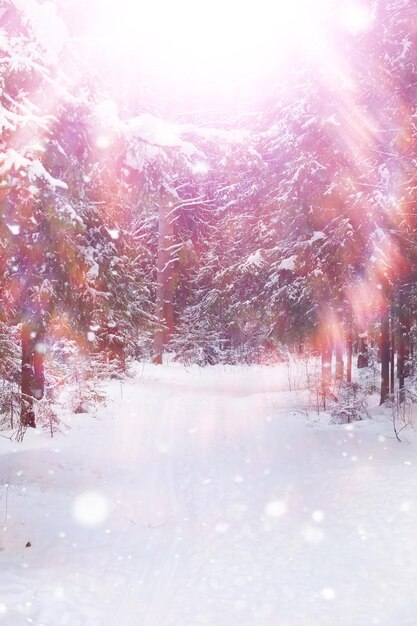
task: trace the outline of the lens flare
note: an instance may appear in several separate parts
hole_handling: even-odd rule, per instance
[[[80,494],[74,501],[72,511],[75,521],[82,526],[96,526],[102,524],[108,516],[108,506],[106,498],[98,492],[93,491],[89,491]]]

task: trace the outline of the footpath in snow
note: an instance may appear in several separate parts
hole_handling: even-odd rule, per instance
[[[213,367],[204,369],[145,365],[134,380],[109,383],[110,403],[93,418],[85,415],[64,417],[70,428],[50,439],[47,432],[28,432],[22,445],[0,437],[0,626],[284,626],[416,626],[417,620],[417,453],[412,433],[399,445],[387,420],[372,420],[347,427],[318,423],[299,409],[299,393],[289,390],[286,368]]]

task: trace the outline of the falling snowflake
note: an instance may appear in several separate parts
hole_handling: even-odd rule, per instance
[[[286,514],[288,509],[286,502],[282,500],[276,500],[267,503],[265,510],[266,514],[271,517],[280,517]]]

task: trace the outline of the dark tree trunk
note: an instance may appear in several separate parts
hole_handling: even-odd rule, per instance
[[[366,332],[360,332],[358,340],[358,352],[357,365],[358,369],[368,367],[369,363],[368,339]]]
[[[42,399],[44,394],[44,333],[39,324],[29,322],[25,322],[22,327],[21,336],[22,358],[21,381],[21,425],[36,428],[34,406],[34,401]]]
[[[404,389],[405,378],[404,373],[404,341],[400,334],[398,342],[397,353],[397,372],[399,395],[399,401],[403,402],[405,396]]]
[[[21,382],[21,416],[20,420],[22,426],[27,426],[36,427],[33,406],[32,386],[33,370],[33,356],[34,350],[33,341],[31,336],[32,328],[30,324],[24,324],[22,327],[21,337],[22,357]]]
[[[114,322],[110,322],[105,326],[103,331],[100,336],[100,350],[106,355],[109,362],[115,365],[117,369],[124,371],[126,370],[126,358],[124,340],[119,326]]]
[[[381,357],[381,379],[380,402],[381,406],[385,402],[389,395],[389,376],[390,354],[390,333],[388,309],[382,313],[381,324],[380,353]]]
[[[398,334],[397,370],[398,383],[399,389],[399,401],[403,402],[405,398],[404,385],[405,387],[405,379],[408,375],[409,363],[409,334],[410,324],[409,315],[407,310],[404,289],[400,289],[399,295]]]
[[[174,289],[174,265],[173,246],[175,238],[172,201],[166,195],[161,202],[159,213],[159,224],[157,270],[156,307],[157,327],[154,334],[154,363],[161,365],[164,348],[169,338],[173,331],[174,319],[173,305]]]
[[[391,335],[390,358],[390,394],[394,395],[395,391],[395,322],[393,312],[391,314]]]

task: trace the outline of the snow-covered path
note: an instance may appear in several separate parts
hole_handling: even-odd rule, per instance
[[[417,622],[417,463],[415,443],[399,444],[391,437],[390,425],[379,422],[360,423],[349,429],[311,424],[297,408],[297,393],[289,392],[286,372],[278,368],[216,368],[184,370],[174,366],[158,368],[148,365],[140,377],[123,385],[111,384],[113,402],[98,420],[83,416],[74,417],[68,434],[49,440],[46,433],[29,434],[22,445],[0,440],[0,624],[50,626],[315,626],[414,626]]]

